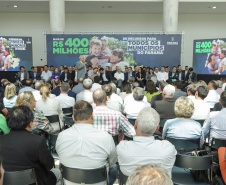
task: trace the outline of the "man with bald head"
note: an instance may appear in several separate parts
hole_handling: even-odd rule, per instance
[[[82,78],[84,78],[86,73],[86,67],[84,61],[84,56],[82,55],[80,55],[79,59],[81,60],[77,62],[76,61],[77,71],[77,79]]]
[[[129,122],[127,118],[118,111],[112,110],[108,108],[106,103],[107,101],[107,96],[105,91],[101,89],[96,89],[98,90],[94,91],[93,96],[94,103],[96,104],[96,109],[94,109],[93,114],[93,125],[98,129],[104,130],[108,132],[109,134],[113,136],[117,136],[119,134],[119,130],[123,132],[126,136],[132,138],[134,135],[135,137],[135,131],[133,127]]]

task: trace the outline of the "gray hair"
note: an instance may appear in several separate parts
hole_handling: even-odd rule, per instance
[[[223,88],[222,87],[223,84],[221,80],[217,80],[219,87],[219,88]]]
[[[156,76],[152,76],[151,79],[156,85],[157,82],[158,81]]]
[[[84,80],[83,81],[83,87],[86,89],[90,89],[92,86],[92,80],[88,78]]]
[[[135,169],[130,175],[126,183],[126,185],[150,185],[148,184],[157,185],[173,185],[173,183],[166,169],[156,164],[148,164],[146,165],[140,166]]]
[[[180,97],[176,100],[174,108],[175,115],[180,118],[180,117],[185,118],[191,118],[194,113],[194,109],[195,110],[193,101],[189,98],[185,97],[181,96],[183,97]]]
[[[109,84],[112,88],[112,92],[115,93],[117,92],[117,88],[115,84],[113,83],[109,83]]]
[[[160,117],[158,113],[154,109],[150,107],[145,107],[147,108],[142,109],[138,115],[137,119],[138,123],[138,128],[141,133],[146,136],[153,135],[156,130],[158,126],[160,121]]]
[[[159,87],[161,90],[162,92],[164,88],[168,83],[164,81],[161,81],[159,85]]]
[[[44,85],[43,81],[36,81],[35,84],[35,89],[38,90],[39,90],[42,85]]]
[[[144,89],[143,89],[140,87],[136,87],[133,92],[133,96],[135,100],[140,101],[142,101],[144,97],[145,94]]]
[[[167,98],[173,98],[175,93],[175,87],[169,84],[165,86],[163,90],[163,92],[165,92]]]
[[[132,82],[132,89],[135,89],[136,87],[140,87],[140,84],[138,82],[134,82],[133,84]]]
[[[102,89],[98,89],[94,91],[93,94],[93,99],[96,105],[97,103],[97,105],[105,103],[107,101],[107,97],[106,92]]]
[[[61,91],[63,92],[67,92],[70,88],[70,87],[69,83],[65,82],[61,84]]]

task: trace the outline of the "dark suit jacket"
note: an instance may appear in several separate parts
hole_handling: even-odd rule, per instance
[[[126,81],[127,82],[129,77],[129,73],[124,73],[124,81]],[[135,79],[136,73],[135,75],[135,71],[132,71],[132,75]]]
[[[69,72],[67,72],[71,74],[71,78],[69,78],[73,81],[74,81],[75,75],[75,71],[70,72],[72,73]]]
[[[181,89],[176,89],[175,91],[174,98],[176,99],[182,96],[187,96],[187,93],[180,90]]]
[[[24,79],[28,79],[29,78],[29,74],[25,69],[24,74]],[[18,78],[21,82],[20,76],[21,78],[21,71],[19,71],[17,75],[18,75]]]
[[[171,119],[176,118],[176,116],[174,112],[175,99],[173,98],[163,98],[162,100],[158,101],[157,100],[155,104],[156,106],[155,108],[156,110],[159,114],[160,115],[160,119]]]
[[[105,75],[108,80],[109,83],[112,79],[112,71],[105,71]],[[100,77],[103,83],[103,78],[101,73],[100,76]]]
[[[55,89],[51,90],[51,94],[56,94],[54,95],[59,96],[61,92],[60,89],[61,86],[57,86]],[[76,93],[75,93],[70,90],[69,89],[68,96],[75,98],[76,101]]]
[[[32,80],[36,79],[37,80],[41,80],[41,73],[39,72],[36,73],[36,78],[34,78],[34,72],[32,70],[30,73],[30,77]]]
[[[191,78],[191,82],[197,82],[197,74],[193,72]],[[190,73],[188,72],[186,76],[186,81],[188,81]]]
[[[64,81],[65,77],[65,73],[64,71],[61,75],[61,81]],[[67,76],[68,81],[70,78],[71,80],[71,75],[68,71]]]
[[[179,77],[179,75],[177,71],[173,76],[173,72],[169,72],[169,79],[172,79],[170,80],[175,79],[177,81]]]
[[[4,135],[0,136],[1,143],[0,154],[3,159],[3,164],[5,171],[19,171],[28,169],[33,168],[35,169],[38,182],[39,185],[51,185],[56,184],[56,178],[54,174],[50,171],[53,167],[54,163],[54,160],[50,152],[47,147],[45,139],[41,136],[36,135],[29,132],[25,130],[11,130],[9,134]]]
[[[153,96],[150,103],[151,103],[151,107],[155,109],[156,105],[155,106],[156,101],[159,101],[163,99],[162,93],[161,92],[160,94]]]
[[[181,80],[184,81],[185,81],[185,72],[183,70],[181,73]],[[179,79],[179,72],[177,72],[178,74],[178,81]]]

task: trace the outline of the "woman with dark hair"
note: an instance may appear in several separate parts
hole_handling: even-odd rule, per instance
[[[124,102],[124,98],[132,93],[131,86],[129,82],[124,82],[122,86],[122,91],[119,95],[122,99]]]
[[[156,89],[156,85],[155,84],[152,80],[148,80],[146,83],[145,90],[145,96],[147,97],[147,101],[150,102],[151,102],[152,97],[161,93]]]
[[[61,74],[58,69],[57,67],[53,70],[52,79],[56,79],[56,78],[60,79],[61,75]]]
[[[138,69],[138,73],[136,75],[136,82],[137,80],[140,85],[140,87],[144,88],[142,87],[144,87],[145,76],[144,72],[140,66]]]
[[[151,69],[147,70],[146,75],[146,79],[147,81],[152,79],[150,78],[154,76],[156,77],[156,75],[153,70],[153,68],[149,68]]]

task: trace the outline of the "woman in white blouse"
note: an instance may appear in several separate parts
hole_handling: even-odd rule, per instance
[[[62,128],[63,122],[63,114],[62,109],[59,102],[55,99],[52,99],[48,96],[50,95],[50,91],[48,86],[45,85],[40,88],[40,94],[42,95],[42,99],[38,100],[36,104],[36,111],[41,111],[43,112],[45,116],[59,115],[60,122]],[[53,123],[52,125],[55,131],[60,130],[59,125],[59,123]]]

